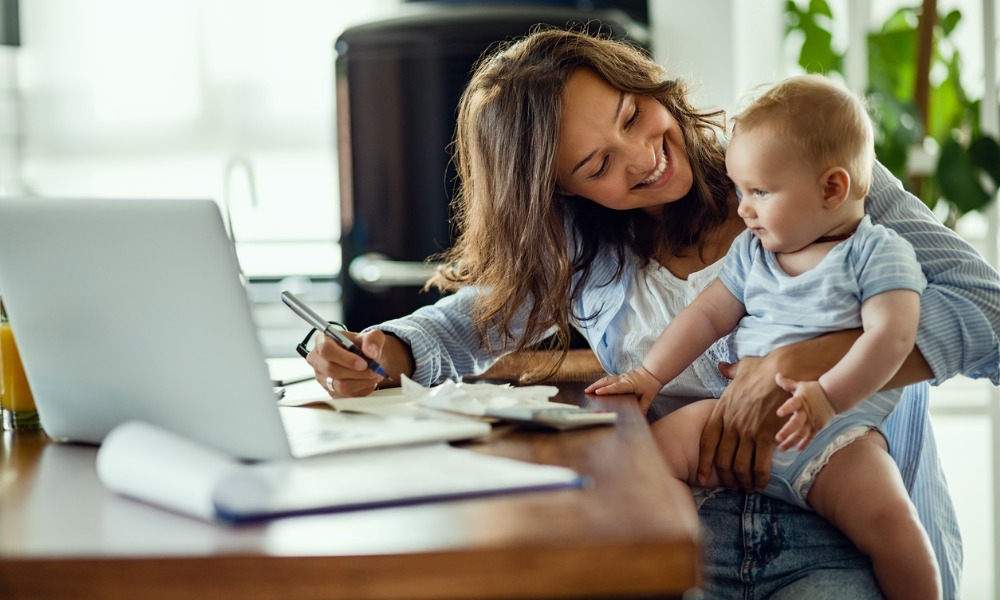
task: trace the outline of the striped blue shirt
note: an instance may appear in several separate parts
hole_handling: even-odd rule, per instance
[[[933,371],[933,384],[958,374],[1000,382],[1000,278],[973,247],[941,223],[921,201],[904,190],[901,183],[884,166],[877,164],[865,208],[872,221],[895,231],[912,246],[928,284],[921,297],[921,314],[916,344]],[[900,404],[887,423],[890,446],[942,565],[945,597],[956,597],[961,565],[961,549],[958,528],[928,421],[928,389],[926,383],[908,387]],[[511,345],[494,333],[485,345],[480,342],[471,316],[476,290],[470,286],[406,317],[376,326],[408,342],[416,363],[414,380],[426,385],[484,371]],[[575,299],[574,314],[596,316],[578,327],[603,365],[611,373],[623,372],[618,368],[623,332],[612,327],[622,309],[639,262],[637,258],[624,266],[623,277],[613,277],[618,266],[610,252],[599,253],[592,265],[591,284]]]

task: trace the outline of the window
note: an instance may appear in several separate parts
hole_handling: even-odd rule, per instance
[[[324,0],[73,0],[34,0],[21,3],[22,46],[19,52],[20,174],[5,192],[58,196],[212,198],[229,211],[243,269],[250,278],[296,275],[330,278],[339,271],[339,229],[333,100],[334,42],[341,31],[353,23],[376,18],[399,0],[343,3]]]

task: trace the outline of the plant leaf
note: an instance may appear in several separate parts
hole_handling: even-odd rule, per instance
[[[1000,186],[1000,145],[995,138],[987,136],[981,136],[973,140],[969,148],[969,153],[971,160],[974,165],[988,174],[993,181],[995,188]]]
[[[890,16],[883,24],[881,31],[886,33],[896,31],[915,31],[918,23],[918,16],[915,8],[911,7],[902,7]]]
[[[809,12],[814,15],[821,15],[832,19],[833,15],[829,5],[825,0],[811,0],[809,6]]]
[[[870,35],[868,40],[869,62],[869,79],[873,87],[896,98],[912,98],[916,73],[914,57],[916,49],[915,42],[916,37],[914,29],[902,30],[897,29]]]
[[[991,197],[983,188],[979,179],[979,171],[973,163],[969,152],[954,138],[948,138],[941,147],[936,176],[940,184],[942,195],[962,213],[981,209],[989,203]]]
[[[949,36],[955,29],[955,28],[961,19],[961,12],[957,9],[953,10],[943,17],[939,18],[939,25],[942,29],[945,37]]]

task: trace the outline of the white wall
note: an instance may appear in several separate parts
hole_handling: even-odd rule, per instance
[[[742,93],[754,86],[771,82],[788,75],[791,71],[784,57],[783,44],[784,35],[783,0],[755,0],[751,2],[736,0],[701,0],[697,2],[682,0],[650,0],[650,26],[655,57],[670,72],[692,83],[698,91],[697,100],[702,106],[732,109]]]

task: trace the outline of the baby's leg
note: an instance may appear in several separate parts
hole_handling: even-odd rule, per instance
[[[871,557],[876,576],[887,598],[936,599],[941,597],[941,586],[937,563],[928,537],[921,525],[916,510],[910,500],[897,467],[888,453],[885,441],[878,432],[872,431],[836,452],[819,472],[808,493],[807,502],[819,514],[836,526],[864,552]]]
[[[711,414],[717,400],[709,399],[691,403],[654,422],[651,428],[654,437],[667,464],[669,474],[687,485],[698,485],[696,480],[699,456],[700,435]],[[718,480],[714,473],[705,487],[718,487]]]

